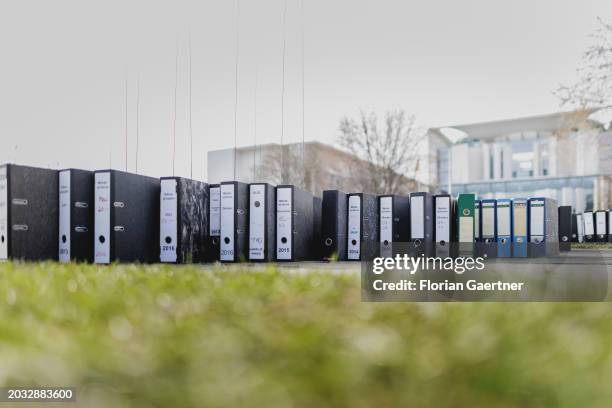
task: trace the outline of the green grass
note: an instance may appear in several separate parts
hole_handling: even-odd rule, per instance
[[[272,269],[255,271],[242,269],[154,266],[121,266],[103,267],[76,265],[0,263],[0,385],[53,385],[78,387],[78,405],[90,407],[156,406],[160,407],[241,406],[266,407],[285,406],[312,407],[329,405],[359,407],[422,406],[445,407],[470,406],[509,407],[517,406],[608,407],[612,402],[612,307],[608,304],[455,304],[361,303],[359,276],[325,272],[299,273]]]

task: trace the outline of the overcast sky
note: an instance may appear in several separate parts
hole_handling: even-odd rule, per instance
[[[179,54],[177,98],[177,175],[189,175],[188,78],[188,39],[191,32],[192,65],[192,125],[194,140],[194,178],[206,177],[205,153],[209,150],[234,146],[236,26],[236,0],[212,1],[4,1],[0,18],[0,160],[59,168],[125,168],[125,80],[128,84],[128,169],[135,170],[137,86],[140,82],[139,127],[139,171],[156,177],[172,173],[171,157],[176,48]],[[369,0],[304,0],[305,138],[334,143],[339,119],[365,109],[380,112],[399,107],[417,115],[421,126],[451,125],[554,112],[560,108],[552,92],[559,83],[573,80],[580,57],[597,25],[597,16],[612,19],[612,1],[515,0],[511,2],[486,0],[443,1]],[[283,20],[283,0],[240,1],[239,21],[238,106],[238,145],[252,144],[257,126],[257,143],[281,141],[281,115]],[[286,26],[285,141],[301,141],[302,123],[301,0],[287,0]]]

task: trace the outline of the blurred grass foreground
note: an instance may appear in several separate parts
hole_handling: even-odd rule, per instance
[[[511,304],[473,303],[457,304],[361,303],[359,278],[356,274],[319,271],[300,273],[263,267],[255,271],[236,267],[109,266],[0,263],[0,386],[76,386],[77,402],[66,406],[109,407],[146,406],[172,407],[229,406],[349,406],[353,407],[424,406],[445,407],[468,406],[610,406],[612,402],[612,308],[610,304]]]

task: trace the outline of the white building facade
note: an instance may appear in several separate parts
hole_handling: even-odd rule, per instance
[[[473,192],[482,198],[505,198],[543,196],[556,199],[560,205],[571,205],[577,213],[587,210],[607,209],[611,207],[612,181],[612,132],[605,130],[602,124],[573,112],[491,122],[446,127],[463,133],[465,137],[450,146],[440,148],[438,152],[438,190],[451,191],[454,195],[465,192]],[[444,128],[430,129],[430,134],[443,133]]]

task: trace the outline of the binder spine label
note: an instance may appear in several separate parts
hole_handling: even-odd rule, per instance
[[[265,255],[264,251],[265,239],[265,222],[266,217],[265,208],[268,203],[264,202],[266,198],[265,193],[266,189],[265,185],[250,185],[249,210],[249,259],[258,260],[263,260]]]
[[[511,224],[510,203],[498,203],[497,210],[498,232],[498,236],[503,237],[509,237],[511,234]]]
[[[578,242],[583,242],[584,238],[584,221],[583,216],[582,214],[578,214],[576,218]]]
[[[380,197],[380,242],[386,246],[393,241],[393,197]]]
[[[221,232],[220,255],[220,260],[225,261],[235,261],[234,253],[235,225],[234,226],[235,214],[235,184],[221,184]]]
[[[71,255],[71,249],[70,245],[71,241],[71,193],[70,184],[71,175],[70,171],[63,171],[59,173],[59,254],[58,258],[60,262],[69,262]]]
[[[594,234],[593,213],[591,212],[586,212],[583,214],[584,230],[584,235],[589,236],[595,235]]]
[[[178,229],[178,208],[177,183],[177,179],[162,179],[160,185],[160,262],[166,262],[173,263],[177,262],[177,249],[178,239],[177,235]]]
[[[475,207],[474,212],[474,231],[473,233],[475,241],[480,239],[480,208],[478,203]]]
[[[418,239],[421,240],[425,239],[424,224],[424,220],[425,216],[424,211],[424,197],[420,196],[416,196],[411,198],[410,202],[411,208],[411,239],[414,240]]]
[[[361,228],[361,197],[357,195],[351,195],[348,200],[348,234],[347,238],[348,242],[348,260],[360,260]]]
[[[459,216],[459,243],[472,243],[474,240],[473,228],[474,226],[474,221],[473,217],[465,216]]]
[[[277,188],[277,199],[276,208],[277,212],[276,216],[277,224],[277,234],[276,257],[280,260],[291,260],[292,254],[292,212],[292,189],[287,187]]]
[[[210,236],[220,236],[221,232],[221,187],[211,187],[209,191],[210,195],[210,218],[209,222]]]
[[[545,232],[545,222],[544,218],[545,204],[543,200],[534,200],[530,202],[530,242],[541,242],[544,240]]]
[[[8,258],[8,186],[7,171],[6,167],[0,167],[0,259],[5,260]]]
[[[380,226],[380,235],[381,251],[380,255],[384,257],[392,257],[393,227],[393,197],[380,197],[380,209],[379,207],[380,214],[379,218]]]
[[[482,202],[481,206],[482,216],[482,239],[491,241],[495,239],[495,210],[494,203]]]
[[[95,173],[95,213],[94,226],[95,234],[94,257],[95,263],[110,263],[110,239],[111,205],[110,201],[111,193],[111,172],[102,172],[100,173]]]
[[[513,215],[514,219],[514,231],[515,241],[522,243],[521,239],[526,241],[527,233],[527,203],[524,201],[514,201],[513,205],[514,209]]]
[[[435,235],[436,243],[440,243],[443,242],[447,244],[450,243],[450,205],[451,207],[450,197],[437,197],[435,200]]]
[[[596,221],[595,227],[596,229],[596,234],[599,236],[603,237],[608,234],[606,234],[606,213],[603,211],[599,211],[595,213]]]

